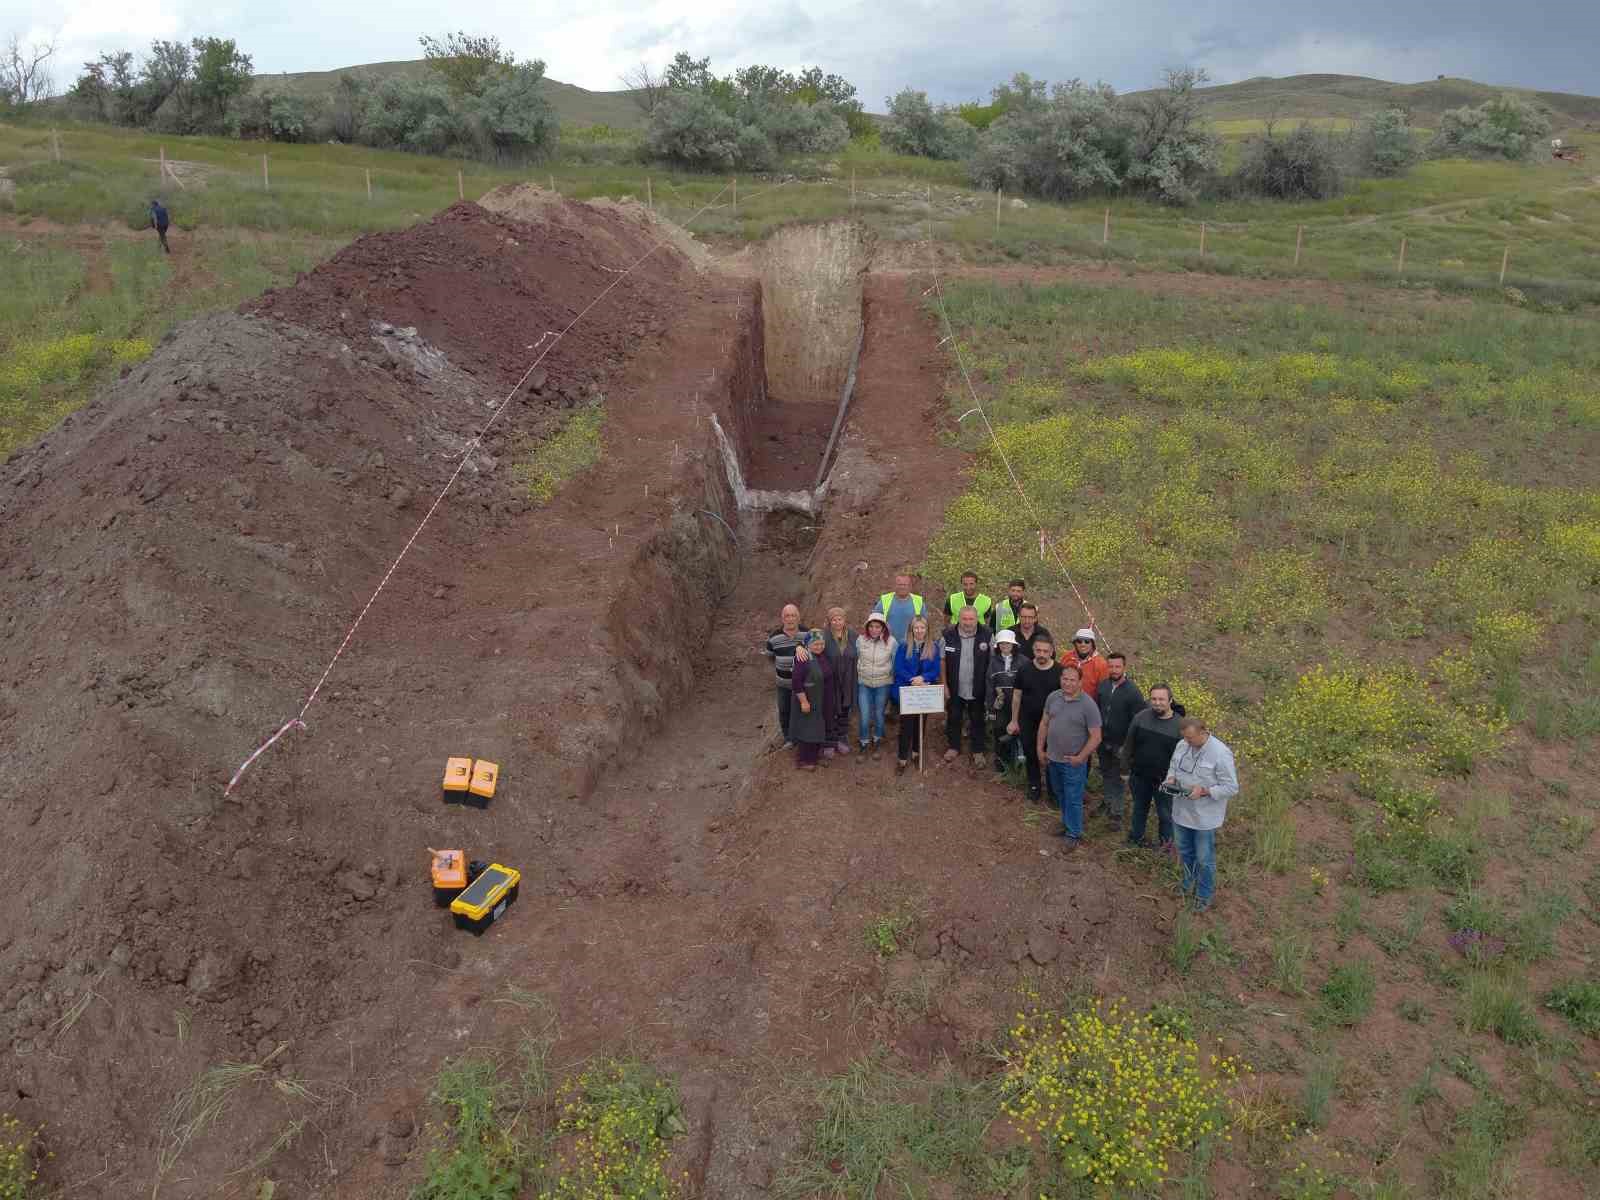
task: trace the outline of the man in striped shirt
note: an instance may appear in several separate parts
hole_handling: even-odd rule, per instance
[[[796,648],[802,644],[803,634],[800,627],[800,614],[797,606],[787,603],[780,612],[781,627],[771,632],[766,640],[763,654],[773,661],[776,677],[776,690],[779,730],[773,740],[774,748],[781,744],[786,748],[791,744],[789,736],[791,708],[793,700],[792,679]]]

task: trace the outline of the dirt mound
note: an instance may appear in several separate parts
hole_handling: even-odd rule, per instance
[[[703,268],[710,263],[710,253],[688,230],[655,214],[652,210],[632,199],[614,200],[602,197],[586,201],[568,201],[558,193],[532,184],[503,185],[484,195],[478,202],[485,208],[528,223],[564,226],[574,223],[589,224],[596,213],[617,215],[629,222],[644,236],[654,242],[666,242],[698,267]]]
[[[521,378],[544,339],[566,330],[589,302],[628,273],[612,294],[626,290],[628,302],[597,305],[543,362],[552,386],[577,388],[620,367],[640,339],[659,331],[685,270],[685,261],[668,246],[644,258],[658,243],[638,223],[621,214],[563,202],[548,211],[564,213],[562,219],[530,223],[461,201],[416,227],[360,238],[287,289],[269,291],[242,310],[284,320],[337,337],[366,339],[383,326],[411,330],[461,368],[502,389]]]
[[[6,1108],[47,1124],[60,1169],[81,1196],[127,1195],[148,1186],[158,1155],[182,1158],[162,1196],[208,1196],[244,1147],[271,1144],[284,1113],[250,1105],[210,1152],[160,1120],[175,1096],[217,1062],[271,1062],[273,1073],[326,1069],[300,1047],[347,1043],[350,1073],[384,1061],[394,992],[414,987],[409,970],[446,971],[455,948],[418,895],[418,851],[438,825],[437,760],[449,752],[496,758],[506,765],[501,794],[487,816],[446,834],[493,856],[548,796],[577,796],[593,750],[673,665],[671,635],[627,650],[634,688],[618,686],[609,600],[704,609],[719,583],[721,531],[664,503],[683,474],[696,418],[637,383],[643,377],[686,397],[722,340],[679,346],[680,372],[659,335],[716,302],[733,312],[743,297],[699,292],[695,274],[670,247],[656,252],[560,343],[481,446],[378,604],[294,745],[269,753],[230,799],[221,788],[244,755],[297,708],[359,607],[548,330],[562,328],[618,278],[617,250],[650,248],[632,224],[615,213],[539,228],[460,203],[419,227],[360,240],[286,290],[183,327],[100,398],[0,468],[0,807],[27,900],[0,913],[0,1086]],[[618,462],[536,514],[502,465],[518,440],[578,395],[604,385]],[[650,522],[621,511],[659,467]],[[685,439],[669,475],[656,437]],[[714,497],[694,491],[693,508],[717,508]]]

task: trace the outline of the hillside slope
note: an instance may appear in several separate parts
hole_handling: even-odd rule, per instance
[[[643,115],[627,91],[595,92],[547,78],[543,84],[563,126],[584,126],[603,124],[624,129],[643,128]],[[389,77],[419,78],[430,70],[423,59],[363,64],[329,71],[267,74],[254,76],[254,88],[325,98],[331,97],[342,74],[349,74],[370,84]]]
[[[1507,91],[1542,103],[1555,114],[1557,125],[1600,124],[1600,97],[1492,85],[1450,77],[1410,85],[1357,76],[1330,74],[1307,74],[1280,78],[1263,77],[1201,89],[1210,115],[1216,120],[1284,118],[1356,118],[1385,107],[1408,108],[1415,123],[1430,126],[1444,110],[1483,103]]]

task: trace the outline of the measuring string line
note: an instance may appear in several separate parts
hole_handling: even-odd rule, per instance
[[[669,242],[663,237],[603,288],[560,332],[546,331],[534,346],[538,353],[518,381],[506,395],[490,419],[465,448],[450,476],[347,630],[336,651],[307,697],[300,711],[246,758],[233,775],[225,789],[224,796],[231,794],[251,765],[269,748],[292,729],[306,729],[305,717],[365,618],[459,477],[467,462],[525,385],[533,372],[569,332],[636,269]],[[685,226],[691,224],[713,205],[723,192],[719,191],[710,201],[690,217]]]
[[[929,270],[933,280],[933,291],[946,334],[945,340],[951,343],[958,367],[974,407],[962,416],[963,420],[975,410],[981,418],[1010,480],[1040,532],[1041,548],[1047,546],[1058,567],[1088,619],[1089,627],[1097,632],[1097,641],[1104,640],[1106,650],[1111,648],[1110,641],[1099,637],[1100,631],[1090,607],[1063,560],[1055,541],[1045,537],[1045,524],[1037,507],[1024,488],[1001,443],[973,383],[949,314],[937,268],[937,258],[933,248],[930,217],[927,224],[930,266]]]

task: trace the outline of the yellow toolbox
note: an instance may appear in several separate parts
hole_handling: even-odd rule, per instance
[[[490,863],[450,905],[455,926],[480,936],[489,926],[502,917],[511,904],[515,903],[520,885],[520,872],[497,863]]]
[[[470,785],[473,759],[467,757],[449,757],[447,762],[442,785],[444,803],[462,803]]]
[[[472,769],[467,794],[463,799],[464,803],[481,808],[486,808],[490,799],[494,796],[498,777],[498,764],[480,759],[475,762]]]

